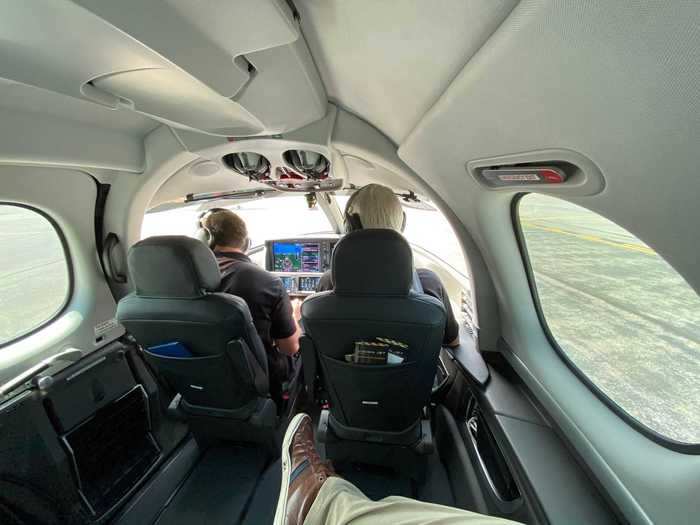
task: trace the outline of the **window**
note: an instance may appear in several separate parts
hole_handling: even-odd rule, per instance
[[[460,243],[447,219],[438,209],[431,206],[420,208],[410,207],[405,205],[404,210],[406,214],[406,225],[403,234],[409,242],[429,252],[449,265],[463,276],[467,276],[468,272]]]
[[[142,238],[157,235],[184,235],[195,237],[198,229],[198,219],[203,210],[213,207],[225,207],[237,213],[246,223],[253,250],[249,254],[253,262],[265,266],[265,251],[262,247],[266,240],[320,233],[331,233],[333,229],[326,215],[318,204],[314,208],[309,209],[305,196],[300,194],[279,194],[270,197],[253,199],[243,202],[225,201],[198,203],[162,211],[149,212],[145,215],[142,226]]]
[[[518,217],[543,317],[555,341],[571,362],[617,405],[648,428],[666,437],[682,443],[700,443],[700,297],[675,270],[648,246],[624,229],[589,210],[556,198],[529,193],[518,202]]]
[[[278,238],[291,237],[307,234],[332,232],[332,226],[319,204],[309,210],[305,196],[298,194],[292,195],[288,194],[264,198],[259,198],[240,203],[233,201],[221,201],[214,203],[199,203],[163,211],[147,212],[142,225],[142,238],[157,235],[186,235],[195,237],[198,226],[198,219],[202,211],[213,206],[227,208],[238,214],[246,223],[252,246],[262,245],[266,240]]]
[[[61,239],[50,221],[41,214],[30,209],[14,205],[0,204],[0,298],[0,345],[6,344],[36,329],[56,316],[67,302],[70,289],[70,278],[68,262]]]

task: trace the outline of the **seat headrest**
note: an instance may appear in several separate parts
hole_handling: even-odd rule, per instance
[[[154,236],[140,241],[131,247],[128,254],[128,268],[137,295],[151,297],[189,298],[202,296],[207,291],[215,291],[220,284],[221,276],[216,259],[212,251],[199,240],[184,236]]]
[[[413,277],[413,261],[411,248],[403,236],[394,230],[386,229],[363,229],[346,234],[336,245],[332,257],[332,274],[335,294],[340,295],[408,295],[411,288]]]

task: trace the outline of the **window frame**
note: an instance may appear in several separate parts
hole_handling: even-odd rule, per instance
[[[541,304],[534,273],[528,251],[525,235],[521,226],[519,210],[520,204],[523,198],[531,194],[540,194],[536,192],[522,192],[515,195],[511,202],[511,217],[518,246],[526,273],[529,287],[540,324],[548,340],[560,358],[581,382],[585,385],[609,408],[629,426],[654,442],[676,452],[695,455],[700,455],[700,443],[685,443],[666,436],[647,426],[630,414],[599,387],[579,368],[558,343],[549,327]],[[608,220],[606,217],[583,206],[581,207]],[[543,194],[552,198],[565,200],[558,196]]]
[[[53,315],[27,332],[22,333],[16,337],[0,344],[0,352],[4,348],[18,342],[35,334],[53,322],[65,312],[73,297],[74,291],[74,268],[68,243],[64,234],[57,221],[46,212],[33,206],[21,203],[0,200],[0,206],[11,206],[31,211],[39,215],[49,223],[58,237],[66,263],[66,268],[68,275],[67,291],[63,302]]]

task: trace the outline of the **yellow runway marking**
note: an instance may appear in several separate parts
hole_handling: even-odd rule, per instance
[[[633,251],[649,255],[656,256],[657,254],[650,248],[646,246],[626,243],[619,243],[607,240],[600,237],[584,234],[580,234],[556,228],[537,225],[529,221],[522,221],[523,226],[534,228],[549,232],[572,236],[578,238],[630,251]]]

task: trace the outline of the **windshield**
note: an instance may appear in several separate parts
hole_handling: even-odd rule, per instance
[[[261,245],[267,240],[321,233],[333,233],[333,227],[319,204],[309,210],[304,194],[284,194],[244,202],[226,201],[199,203],[168,210],[147,213],[142,224],[142,238],[155,235],[196,235],[198,217],[206,209],[213,207],[222,207],[230,209],[240,215],[246,222],[253,247]],[[468,272],[458,239],[448,221],[439,210],[426,201],[418,204],[425,205],[421,208],[404,205],[406,216],[406,226],[404,234],[409,242],[447,264],[463,276],[467,276]],[[344,210],[349,195],[335,195],[340,210]]]
[[[256,246],[272,239],[319,233],[332,233],[333,229],[327,217],[319,205],[309,209],[304,195],[296,194],[262,198],[241,203],[233,201],[217,202],[215,206],[230,209],[239,215],[246,222],[252,246]],[[214,206],[213,203],[197,203],[185,207],[149,213],[145,215],[142,227],[142,238],[157,235],[185,235],[196,236],[198,218],[202,211]]]

